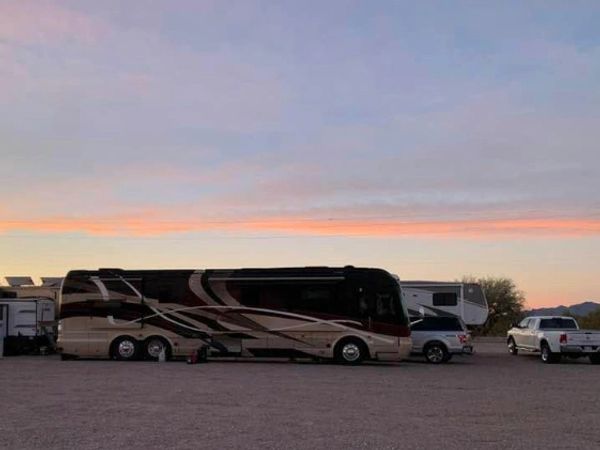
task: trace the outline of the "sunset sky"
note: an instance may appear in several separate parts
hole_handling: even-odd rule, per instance
[[[595,1],[552,2],[274,1],[44,1],[0,0],[0,275],[62,276],[72,268],[185,268],[351,264],[382,267],[406,279],[454,280],[465,275],[511,277],[526,294],[529,307],[600,300],[600,3]]]

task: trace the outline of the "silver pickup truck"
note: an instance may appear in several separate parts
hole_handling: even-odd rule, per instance
[[[411,355],[424,355],[428,363],[437,364],[448,362],[454,355],[470,355],[474,352],[470,334],[464,323],[461,319],[454,317],[416,317],[411,319],[411,336],[413,345],[411,351]]]
[[[566,356],[575,358],[588,356],[592,364],[600,364],[600,331],[586,330],[580,330],[576,320],[570,317],[558,316],[534,316],[525,319],[510,329],[507,334],[507,343],[509,351],[512,355],[517,355],[519,351],[539,352],[541,359],[544,363],[556,363],[560,361],[562,356]]]

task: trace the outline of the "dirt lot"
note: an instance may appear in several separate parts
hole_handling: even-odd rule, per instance
[[[501,344],[484,343],[478,346],[478,354],[469,358],[457,358],[445,366],[431,366],[417,360],[394,365],[371,364],[359,367],[346,367],[327,364],[276,362],[213,362],[192,366],[179,362],[161,364],[148,362],[126,363],[107,361],[61,361],[54,357],[16,357],[0,360],[0,447],[9,449],[48,448],[107,449],[181,448],[195,449],[256,448],[288,449],[337,448],[458,448],[600,448],[600,367],[581,362],[549,366],[530,356],[510,357]]]

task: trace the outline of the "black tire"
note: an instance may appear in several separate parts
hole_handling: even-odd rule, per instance
[[[344,338],[337,343],[334,350],[334,355],[335,361],[341,364],[352,365],[360,365],[365,359],[369,357],[367,348],[363,341],[357,338]]]
[[[600,354],[593,354],[589,355],[590,362],[595,365],[600,364]]]
[[[431,342],[426,345],[424,349],[424,354],[426,359],[428,363],[435,364],[439,364],[447,362],[450,358],[449,353],[446,347],[443,343],[439,342]]]
[[[162,337],[158,336],[151,336],[144,341],[143,346],[143,353],[144,359],[156,361],[159,359],[159,353],[163,348],[165,352],[165,359],[168,360],[171,358],[171,347],[167,340]]]
[[[518,349],[515,342],[513,338],[509,338],[507,342],[508,350],[511,355],[516,356],[518,355]]]
[[[140,349],[140,343],[136,339],[129,336],[121,336],[114,340],[111,346],[111,358],[121,361],[131,361],[139,359]]]
[[[76,359],[76,356],[69,354],[61,353],[60,355],[60,359],[63,361],[74,360]]]
[[[546,342],[542,342],[540,350],[540,356],[543,363],[550,364],[555,364],[559,362],[562,356],[558,353],[555,353],[551,351],[549,346]]]

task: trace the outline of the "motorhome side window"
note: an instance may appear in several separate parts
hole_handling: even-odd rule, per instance
[[[186,297],[189,275],[181,277],[173,275],[159,277],[155,276],[146,276],[143,281],[138,281],[141,290],[143,285],[143,296],[149,299],[157,300],[161,303],[172,303],[183,302]],[[129,282],[132,284],[137,288],[136,284]],[[128,295],[134,295],[132,293]]]
[[[228,289],[232,296],[240,298],[242,304],[249,307],[296,312],[332,312],[335,308],[336,297],[335,292],[335,286],[328,284],[310,283],[302,284],[283,282],[268,282],[261,284],[257,282],[233,282],[229,283]]]
[[[104,285],[108,291],[111,299],[117,299],[126,300],[127,297],[137,297],[142,287],[141,280],[139,279],[127,279],[111,278],[107,279],[101,278],[100,280]]]
[[[332,312],[334,308],[335,291],[333,293],[332,286],[305,286],[301,292],[301,297],[299,305],[292,305],[292,310],[296,309],[321,312]]]
[[[433,306],[457,306],[457,293],[445,293],[437,292],[433,294]]]
[[[259,307],[260,293],[259,286],[246,285],[248,286],[240,286],[240,292],[239,296],[233,295],[240,299],[240,303],[245,306],[252,307]]]
[[[101,301],[95,300],[91,300],[90,305],[91,311],[94,311],[95,314],[101,316],[106,316],[104,315],[115,313],[122,308],[123,302],[117,300]]]

